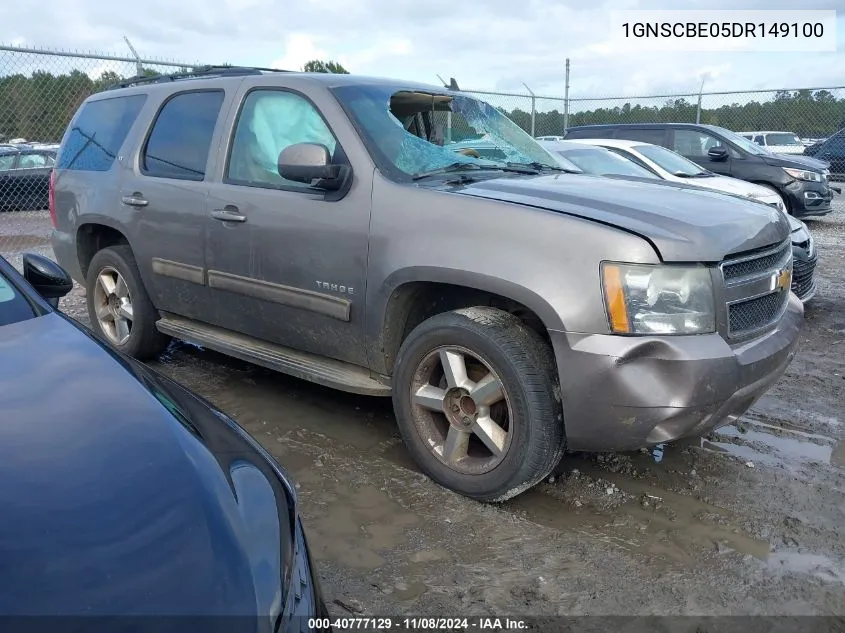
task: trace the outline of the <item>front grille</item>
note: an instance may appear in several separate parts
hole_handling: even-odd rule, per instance
[[[739,336],[771,325],[779,319],[788,300],[789,292],[779,291],[729,306],[729,329],[731,336]]]
[[[772,326],[781,318],[789,301],[790,289],[780,286],[779,282],[783,280],[782,273],[793,266],[792,245],[788,240],[779,245],[739,255],[725,261],[720,265],[725,284],[728,330],[727,334],[729,338],[741,338]]]
[[[756,255],[752,254],[726,261],[722,266],[724,280],[729,283],[733,281],[755,276],[759,274],[770,274],[784,264],[791,254],[791,244],[787,243],[775,249],[768,249]]]
[[[793,270],[792,291],[802,300],[813,291],[814,287],[814,279],[813,281],[814,272],[817,262],[817,255],[814,254],[806,260],[796,259],[793,263]]]

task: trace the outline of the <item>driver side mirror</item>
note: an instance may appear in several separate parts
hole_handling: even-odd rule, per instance
[[[299,143],[286,147],[278,156],[278,172],[281,177],[287,180],[309,184],[318,181],[315,186],[323,189],[332,190],[340,189],[345,182],[349,172],[349,167],[345,165],[335,165],[331,163],[331,157],[328,149],[325,145],[314,143]]]
[[[725,161],[728,157],[728,150],[723,146],[715,146],[708,150],[707,154],[710,159],[714,161]]]
[[[51,305],[57,309],[59,299],[69,293],[73,287],[73,282],[69,274],[55,262],[46,257],[32,253],[25,253],[22,258],[24,279]]]

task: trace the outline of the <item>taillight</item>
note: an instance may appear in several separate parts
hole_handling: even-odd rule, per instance
[[[55,170],[52,170],[50,176],[48,198],[49,212],[52,224],[54,228],[57,228],[57,220],[55,198],[55,184],[57,175]]]

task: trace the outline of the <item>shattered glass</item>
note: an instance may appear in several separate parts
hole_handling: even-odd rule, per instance
[[[377,85],[336,87],[333,91],[352,118],[380,167],[390,175],[405,180],[411,177],[458,164],[474,165],[483,168],[507,167],[507,163],[539,164],[558,169],[558,161],[530,136],[498,110],[485,102],[459,93],[431,92],[397,86]],[[428,117],[423,138],[409,130],[417,113]]]

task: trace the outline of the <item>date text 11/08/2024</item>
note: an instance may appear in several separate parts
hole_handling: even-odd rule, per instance
[[[482,630],[497,631],[520,630],[528,628],[526,622],[520,619],[490,617],[462,618],[411,617],[396,618],[381,617],[354,617],[350,618],[309,618],[308,629],[362,630],[434,631],[447,630]]]

